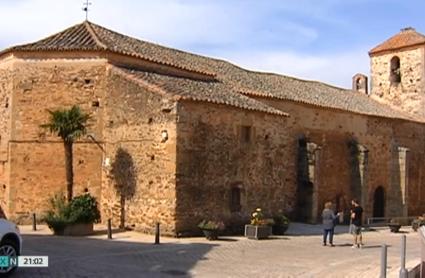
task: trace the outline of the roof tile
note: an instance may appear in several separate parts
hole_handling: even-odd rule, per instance
[[[409,27],[409,28],[402,29],[399,33],[393,36],[384,42],[375,47],[369,51],[369,55],[371,55],[390,50],[400,49],[411,46],[425,44],[425,37],[423,34],[419,33],[414,29]]]
[[[175,77],[153,73],[146,72],[114,67],[115,72],[135,81],[151,90],[156,90],[163,94],[166,94],[176,99],[182,99],[187,100],[208,102],[218,104],[222,104],[244,109],[258,111],[283,116],[288,116],[288,114],[267,105],[261,102],[241,94],[233,89],[233,88],[221,82],[205,81],[201,81],[179,77]]]

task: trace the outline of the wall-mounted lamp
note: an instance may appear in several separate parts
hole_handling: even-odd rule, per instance
[[[163,130],[162,132],[161,130],[161,138],[162,138],[161,142],[166,142],[168,139],[168,134],[167,130]]]
[[[105,167],[109,167],[110,165],[110,158],[105,158],[103,162],[103,166]]]

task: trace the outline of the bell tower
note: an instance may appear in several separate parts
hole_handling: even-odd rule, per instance
[[[371,67],[371,79],[372,83],[371,96],[374,99],[411,114],[425,118],[425,36],[417,32],[414,28],[409,27],[401,30],[400,32],[374,48],[369,52]]]

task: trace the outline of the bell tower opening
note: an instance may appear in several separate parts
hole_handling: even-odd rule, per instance
[[[392,85],[395,85],[400,83],[401,81],[400,62],[400,58],[397,56],[393,56],[390,62],[390,81]]]
[[[352,89],[353,91],[362,93],[368,95],[368,80],[367,76],[359,73],[355,75],[354,75],[352,79]]]

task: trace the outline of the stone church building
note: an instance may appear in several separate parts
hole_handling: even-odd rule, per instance
[[[86,21],[37,42],[11,47],[0,52],[0,206],[6,217],[25,223],[32,212],[39,214],[46,210],[50,196],[66,189],[64,151],[62,141],[39,127],[49,119],[48,111],[77,105],[91,115],[88,135],[74,144],[75,195],[88,191],[99,199],[103,222],[111,217],[115,226],[122,221],[127,226],[150,232],[159,221],[164,234],[183,235],[196,231],[196,225],[203,219],[221,219],[232,228],[247,222],[254,208],[261,207],[268,216],[282,210],[294,220],[316,223],[325,201],[333,201],[339,210],[348,210],[352,198],[358,198],[365,209],[365,217],[420,215],[425,212],[425,53],[425,36],[408,27],[371,50],[371,87],[366,76],[358,74],[353,77],[353,89],[349,90],[314,81],[308,81],[281,75],[246,70],[228,62],[188,53],[132,38]]]

